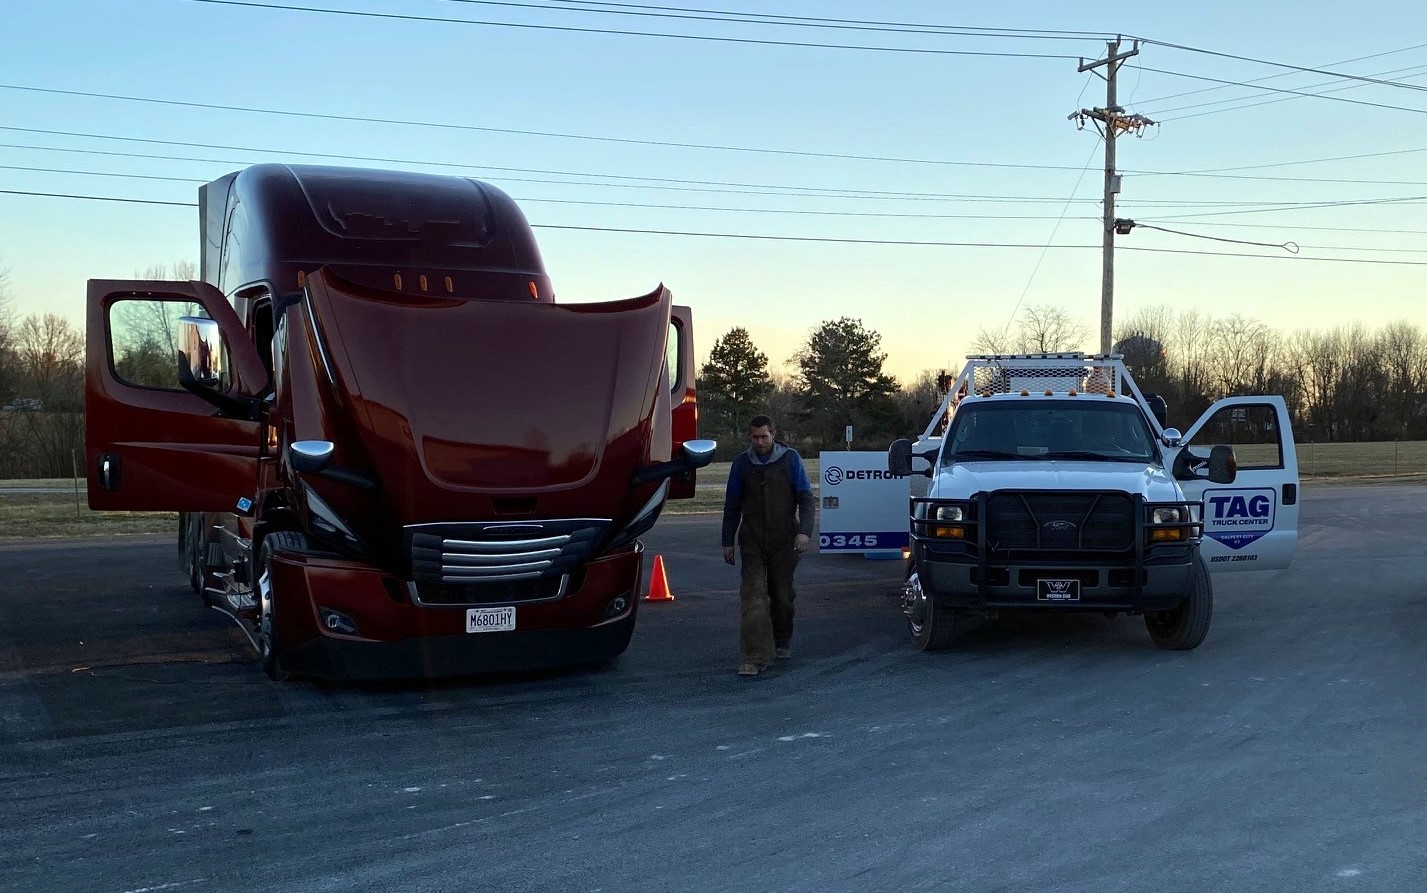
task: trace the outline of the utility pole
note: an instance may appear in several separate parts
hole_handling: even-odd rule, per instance
[[[1155,123],[1143,115],[1126,115],[1117,102],[1116,84],[1118,71],[1125,60],[1138,54],[1140,42],[1136,40],[1129,51],[1120,54],[1120,39],[1107,41],[1107,53],[1104,59],[1088,63],[1082,58],[1077,71],[1083,72],[1105,67],[1103,76],[1107,86],[1106,106],[1102,108],[1080,109],[1069,116],[1069,120],[1077,120],[1082,130],[1087,120],[1092,120],[1104,140],[1105,148],[1102,236],[1102,285],[1100,353],[1109,353],[1111,349],[1114,282],[1114,238],[1116,233],[1115,196],[1120,190],[1120,177],[1116,172],[1116,138],[1121,132],[1138,131]]]

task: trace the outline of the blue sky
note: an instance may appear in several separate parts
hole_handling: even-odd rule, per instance
[[[1094,131],[1078,131],[1067,114],[1105,101],[1103,81],[1076,71],[1076,60],[792,47],[356,17],[181,0],[52,0],[5,5],[7,44],[0,77],[0,189],[192,202],[199,183],[257,161],[323,162],[461,173],[494,182],[516,197],[534,224],[829,239],[1011,243],[1025,248],[883,245],[538,229],[538,236],[561,301],[633,297],[662,281],[695,310],[701,358],[718,334],[742,324],[779,369],[820,321],[852,315],[883,335],[889,370],[904,380],[922,369],[955,366],[979,328],[1005,325],[1016,306],[1055,304],[1097,331],[1101,261],[1098,247],[1102,156]],[[1427,325],[1421,285],[1427,265],[1427,97],[1419,89],[1359,83],[1151,43],[1121,71],[1120,103],[1163,124],[1119,143],[1120,216],[1221,239],[1301,244],[1300,255],[1137,228],[1120,246],[1255,255],[1251,257],[1118,251],[1116,318],[1156,305],[1256,317],[1284,330],[1405,319]],[[622,16],[549,0],[506,5],[440,0],[262,0],[282,5],[598,29],[659,31],[755,39],[1097,58],[1115,32],[1221,53],[1427,86],[1427,8],[1411,3],[1212,2],[1111,7],[1096,4],[678,0],[643,5],[990,28],[1092,32],[1073,40],[899,34]],[[80,323],[86,278],[129,278],[144,266],[197,258],[197,213],[191,208],[0,194],[0,252],[15,313],[56,312]],[[661,142],[910,159],[933,163],[858,160],[332,120],[237,111],[242,107]],[[206,109],[12,89],[17,86],[223,105]],[[1176,97],[1220,85],[1185,75],[1309,92],[1335,91],[1331,100],[1236,87]],[[1423,200],[1267,211],[1269,205],[1419,198]],[[1239,178],[1183,175],[1232,167]],[[340,161],[335,155],[383,158],[391,162]]]

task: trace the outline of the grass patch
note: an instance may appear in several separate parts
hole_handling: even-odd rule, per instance
[[[165,533],[177,535],[177,513],[137,512],[108,512],[92,511],[82,501],[77,510],[73,494],[30,494],[17,493],[0,496],[0,538],[67,538],[104,535],[144,534]]]

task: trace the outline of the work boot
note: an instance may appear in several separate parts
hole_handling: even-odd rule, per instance
[[[738,675],[742,677],[752,677],[758,675],[764,668],[756,663],[745,662],[740,664],[738,671]]]
[[[774,652],[775,658],[780,659],[790,659],[791,655],[791,648],[790,643],[786,644],[776,644]]]

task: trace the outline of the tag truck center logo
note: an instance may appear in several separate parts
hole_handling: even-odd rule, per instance
[[[1276,507],[1276,490],[1272,488],[1253,489],[1217,489],[1206,491],[1204,499],[1204,534],[1234,550],[1245,547],[1271,531],[1274,526]]]
[[[844,469],[837,466],[830,466],[825,469],[823,474],[825,482],[832,487],[846,481],[891,480],[897,480],[906,476],[896,475],[887,470],[855,469]]]

